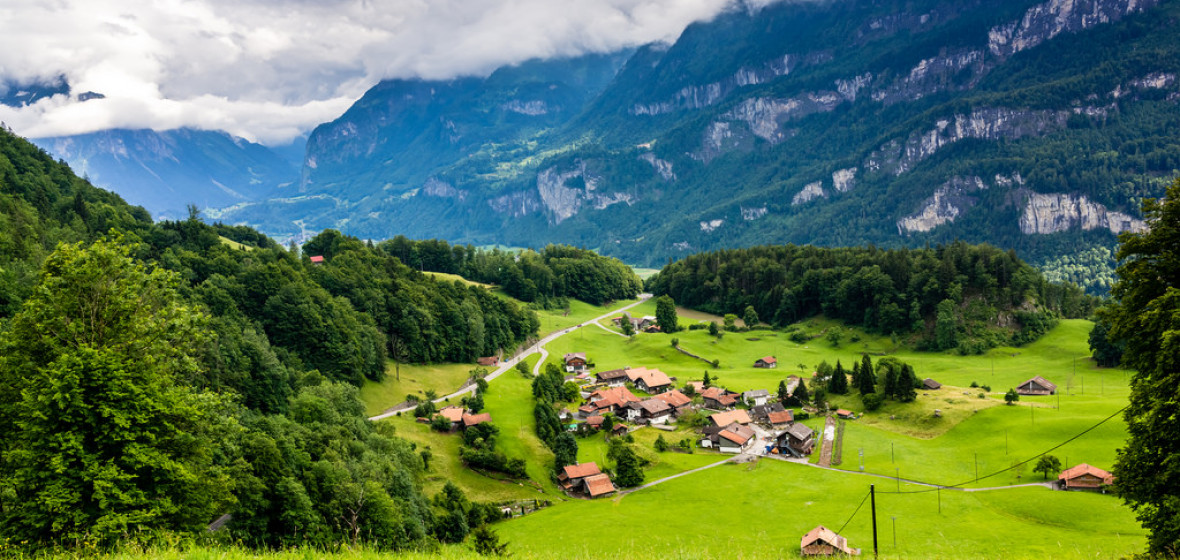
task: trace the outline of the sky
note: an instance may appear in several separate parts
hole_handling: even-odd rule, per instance
[[[19,109],[0,105],[0,120],[17,133],[32,138],[70,135],[114,128],[150,128],[161,130],[183,127],[218,130],[265,144],[279,145],[339,116],[369,88],[384,78],[447,79],[463,75],[485,75],[497,67],[539,57],[572,56],[589,52],[607,52],[656,41],[674,41],[689,23],[708,19],[739,2],[748,10],[771,0],[1,0],[0,5],[0,79],[25,83],[65,75],[74,96],[58,95]],[[106,97],[79,103],[75,95],[91,90]]]

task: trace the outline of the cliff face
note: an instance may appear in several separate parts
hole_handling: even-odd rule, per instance
[[[897,221],[898,234],[922,232],[927,232],[944,223],[952,222],[962,213],[974,205],[978,200],[969,193],[989,188],[980,177],[955,177],[935,190],[934,194],[924,202],[922,207],[918,212]]]
[[[1083,195],[1029,193],[1019,221],[1020,231],[1025,234],[1050,234],[1077,229],[1086,230],[1105,229],[1116,235],[1125,231],[1140,232],[1146,228],[1146,222],[1123,213],[1108,210],[1105,206],[1092,202]]]
[[[1004,57],[1035,47],[1063,33],[1077,32],[1120,19],[1129,14],[1154,7],[1159,0],[1049,0],[1028,10],[1021,19],[992,28],[988,35],[988,49],[994,55]]]

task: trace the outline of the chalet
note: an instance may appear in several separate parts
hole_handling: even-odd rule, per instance
[[[767,368],[765,369],[777,368],[777,359],[773,356],[766,356],[755,361],[754,366],[756,368]]]
[[[627,419],[633,421],[643,421],[652,424],[664,424],[672,414],[673,410],[671,406],[666,402],[662,400],[654,398],[650,398],[637,402],[631,402],[627,404]]]
[[[677,390],[671,390],[656,395],[653,397],[668,403],[672,408],[674,414],[678,414],[689,407],[692,401],[689,397]]]
[[[586,353],[568,353],[563,356],[564,365],[566,372],[572,373],[585,371],[587,364]]]
[[[617,412],[623,409],[629,402],[637,402],[640,400],[625,387],[615,387],[607,389],[601,389],[591,394],[589,402],[578,409],[585,416],[590,416],[607,412]]]
[[[451,430],[456,428],[463,422],[463,417],[466,413],[464,408],[456,406],[447,406],[438,411],[438,415],[443,417],[451,422]]]
[[[584,483],[588,494],[593,498],[613,493],[617,490],[608,475],[604,473],[599,474],[586,477]]]
[[[575,465],[568,465],[562,468],[562,472],[558,474],[558,482],[562,489],[568,492],[575,492],[586,491],[586,479],[590,477],[602,474],[598,466],[593,462],[589,462]]]
[[[499,364],[499,356],[490,356],[486,357],[481,357],[477,358],[478,365],[488,367],[497,367]]]
[[[704,400],[705,407],[713,409],[728,409],[736,406],[738,394],[726,390],[718,387],[710,387],[700,393]]]
[[[605,417],[601,415],[596,415],[586,418],[585,422],[588,427],[596,430],[601,429],[605,421]]]
[[[741,453],[747,449],[756,441],[755,434],[752,428],[735,423],[724,426],[713,426],[703,430],[704,435],[700,443],[702,447],[713,448],[725,453]]]
[[[925,378],[922,383],[924,389],[931,390],[937,390],[941,388],[941,384],[938,382],[930,378]]]
[[[861,550],[849,548],[846,538],[821,525],[810,531],[801,538],[801,553],[805,556],[814,556],[823,555],[827,556],[842,555],[859,555]]]
[[[763,423],[769,423],[769,415],[772,413],[781,413],[785,410],[782,404],[778,402],[771,402],[766,404],[753,406],[749,410],[749,414],[753,421]]]
[[[316,265],[322,265],[325,261],[324,256],[311,256],[309,260],[310,260],[311,264]]]
[[[643,367],[638,368],[628,368],[626,371],[628,379],[632,381],[638,389],[648,393],[654,394],[664,392],[672,387],[671,379],[664,373],[657,369],[650,369]]]
[[[751,419],[745,410],[738,409],[714,414],[709,417],[710,421],[716,426],[726,426],[735,423],[745,425],[750,423]]]
[[[596,378],[598,383],[606,385],[610,387],[622,387],[629,379],[624,369],[615,369],[596,373]]]
[[[770,399],[770,392],[764,389],[759,389],[742,392],[742,400],[749,406],[765,405]]]
[[[1036,376],[1017,386],[1016,391],[1019,395],[1035,396],[1052,395],[1056,392],[1057,386],[1040,376]]]
[[[771,424],[777,427],[788,425],[794,423],[793,410],[782,410],[784,411],[771,412],[768,414],[767,423]]]
[[[490,413],[470,414],[464,413],[462,417],[462,421],[464,429],[468,428],[487,422],[491,422],[491,417]]]
[[[814,433],[812,429],[801,423],[793,423],[786,431],[779,435],[776,442],[779,448],[784,451],[788,447],[798,454],[805,455],[812,453],[814,445]]]
[[[1113,484],[1114,479],[1111,473],[1096,467],[1083,463],[1063,471],[1058,478],[1058,484],[1062,489],[1071,490],[1099,490],[1106,486]]]

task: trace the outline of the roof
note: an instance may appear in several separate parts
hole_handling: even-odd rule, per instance
[[[462,407],[454,406],[447,406],[438,411],[438,414],[443,417],[452,422],[461,422],[466,411]]]
[[[844,417],[850,417],[854,414],[850,411],[845,409],[838,409],[834,412],[839,416]]]
[[[690,398],[677,390],[672,390],[657,395],[654,397],[668,403],[671,407],[680,407],[688,404],[692,402]]]
[[[1085,463],[1077,465],[1062,472],[1057,479],[1062,480],[1070,480],[1087,474],[1102,479],[1104,483],[1109,484],[1113,483],[1113,477],[1112,473]]]
[[[748,399],[762,397],[769,397],[770,395],[769,391],[764,389],[757,389],[743,392],[742,395],[744,399]]]
[[[1028,380],[1021,384],[1021,386],[1026,385],[1032,383],[1040,386],[1046,389],[1055,391],[1057,388],[1057,386],[1038,375]]]
[[[628,404],[632,407],[638,407],[642,409],[649,415],[654,415],[670,411],[672,407],[669,403],[663,400],[654,398],[650,398],[639,402]]]
[[[563,361],[568,362],[574,359],[580,359],[584,361],[586,360],[586,354],[581,352],[576,353],[568,353],[563,356]]]
[[[587,490],[591,497],[595,497],[614,492],[616,489],[608,475],[602,473],[590,476],[585,479]]]
[[[685,385],[693,388],[695,392],[699,394],[705,389],[703,381],[688,381]]]
[[[491,421],[491,417],[490,413],[483,413],[479,414],[463,414],[462,420],[465,426],[468,427],[474,426],[482,423]]]
[[[752,429],[738,424],[732,424],[724,429],[718,434],[720,438],[723,438],[739,445],[744,445],[753,437],[754,433]]]
[[[311,256],[310,258],[310,262],[313,263],[319,264],[324,262],[324,256],[320,256],[316,255],[318,256]]]
[[[641,380],[646,387],[658,387],[672,384],[670,378],[663,372],[657,369],[650,369],[643,367],[627,370],[627,377],[638,384]]]
[[[941,384],[938,382],[930,378],[923,379],[923,386],[928,389],[937,389],[941,388]]]
[[[562,468],[566,477],[573,479],[586,477],[602,473],[594,461],[575,465],[568,465]]]
[[[811,428],[801,423],[794,423],[785,433],[791,437],[798,440],[805,440],[811,437],[814,433]]]
[[[768,416],[769,422],[773,424],[783,424],[793,422],[793,410],[786,410],[782,411],[769,413]]]
[[[499,359],[498,356],[489,356],[487,357],[481,357],[477,358],[477,363],[484,366],[493,365],[497,364]]]
[[[587,418],[585,423],[591,426],[596,426],[600,427],[604,423],[605,417],[601,415],[595,415]]]
[[[626,378],[627,376],[626,370],[622,369],[615,369],[613,370],[603,371],[596,374],[597,378],[601,380],[610,380],[622,378]]]
[[[702,397],[715,400],[724,406],[731,406],[736,403],[736,394],[718,387],[710,387],[700,393]]]
[[[738,409],[731,411],[718,413],[714,414],[709,417],[715,425],[724,426],[734,423],[743,424],[748,424],[751,420],[747,411]]]
[[[640,400],[625,387],[613,387],[615,388],[601,389],[594,392],[590,398],[595,410],[615,406],[624,406],[630,402],[637,402]]]
[[[819,525],[804,535],[801,540],[801,549],[821,541],[832,546],[847,554],[855,554],[859,552],[849,548],[847,542],[846,538],[823,526]]]
[[[767,356],[756,360],[759,362],[770,364],[776,363],[777,359],[773,356]]]

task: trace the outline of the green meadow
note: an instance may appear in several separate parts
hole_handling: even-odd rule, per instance
[[[476,364],[397,364],[390,360],[386,364],[386,378],[380,382],[366,380],[360,391],[360,398],[365,404],[367,414],[376,415],[406,400],[407,394],[414,394],[425,400],[425,392],[432,389],[440,396],[452,393],[460,388],[468,379],[472,370],[480,366]]]

